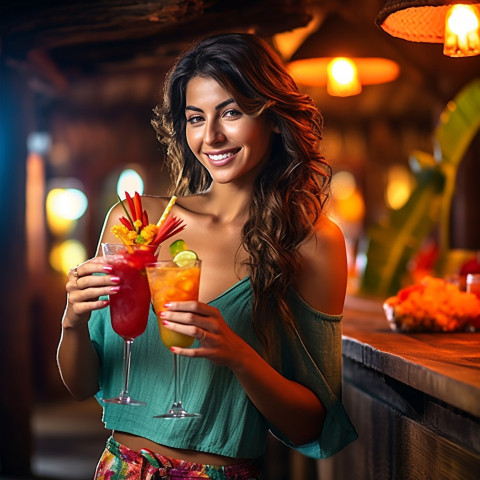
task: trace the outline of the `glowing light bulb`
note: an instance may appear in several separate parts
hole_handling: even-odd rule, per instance
[[[444,54],[453,57],[460,57],[471,56],[480,54],[480,15],[476,7],[472,5],[455,5],[448,9],[445,20],[445,29]]]
[[[327,92],[333,96],[349,96],[359,94],[362,88],[359,80],[356,66],[352,60],[343,57],[339,57],[334,59],[327,65]]]
[[[452,12],[447,19],[448,26],[452,32],[458,35],[463,35],[478,28],[479,24],[478,20],[475,14],[472,9],[465,5],[456,5],[452,8]]]

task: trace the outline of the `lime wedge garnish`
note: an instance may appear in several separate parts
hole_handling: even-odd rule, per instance
[[[175,241],[169,246],[170,255],[171,254],[174,258],[179,252],[187,250],[186,242],[182,239],[179,239]]]
[[[184,250],[180,252],[173,258],[173,262],[179,266],[180,267],[184,267],[188,266],[198,260],[198,256],[197,255],[194,251],[190,250]]]

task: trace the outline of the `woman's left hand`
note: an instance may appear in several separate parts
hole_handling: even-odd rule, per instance
[[[234,363],[240,352],[246,346],[246,342],[234,332],[226,323],[218,309],[207,304],[195,301],[188,301],[184,302],[171,302],[166,311],[161,312],[161,320],[164,327],[176,332],[197,338],[200,343],[200,348],[188,348],[172,347],[172,351],[177,354],[190,357],[203,357],[209,359],[215,364],[234,368]]]
[[[216,364],[230,368],[250,399],[261,413],[287,437],[294,443],[300,445],[317,438],[320,433],[325,415],[325,409],[313,392],[306,387],[284,377],[274,369],[246,342],[229,327],[218,310],[210,305],[189,300],[189,302],[172,302],[160,317],[165,327],[177,332],[197,338],[200,342],[200,348],[187,348],[171,347],[172,352],[184,356],[206,358]]]

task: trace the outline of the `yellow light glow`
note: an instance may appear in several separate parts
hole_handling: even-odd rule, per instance
[[[303,27],[295,28],[292,30],[275,34],[272,39],[274,45],[284,60],[289,60],[302,43],[319,27],[324,14],[321,10],[313,8],[311,14],[312,14],[312,18],[308,24]]]
[[[79,190],[71,188],[64,189],[62,188],[53,188],[47,195],[47,210],[50,210],[53,215],[69,220],[75,220],[81,217],[84,213],[88,204],[85,194]]]
[[[451,10],[449,15],[447,15],[447,23],[452,32],[458,35],[463,35],[469,32],[478,28],[479,24],[478,20],[474,12],[472,7],[465,5],[455,5]]]
[[[356,66],[352,60],[342,57],[335,58],[327,65],[327,92],[333,96],[349,96],[358,94],[361,92],[362,88],[359,80]]]
[[[472,5],[455,5],[448,9],[445,19],[445,29],[444,54],[453,57],[459,57],[472,56],[480,54],[480,16],[476,7]]]
[[[46,200],[46,211],[48,224],[52,232],[57,235],[64,235],[73,229],[76,220],[82,216],[87,208],[88,202],[85,195],[79,190],[71,188],[54,188],[48,192]]]
[[[345,171],[340,171],[332,176],[332,182],[331,186],[332,196],[339,200],[343,200],[348,198],[355,192],[356,188],[356,182],[355,178],[351,172]]]
[[[50,251],[49,260],[50,264],[54,270],[67,274],[72,267],[85,261],[87,257],[86,249],[82,243],[76,240],[68,240],[55,245]]]
[[[402,207],[407,201],[411,193],[413,185],[411,174],[407,168],[402,165],[394,165],[389,169],[388,176],[388,180],[386,192],[386,202],[389,207],[396,210]]]
[[[345,198],[340,199],[335,201],[335,209],[341,221],[348,222],[360,222],[363,220],[365,213],[365,206],[363,198],[361,194],[358,190],[354,190],[351,195]]]

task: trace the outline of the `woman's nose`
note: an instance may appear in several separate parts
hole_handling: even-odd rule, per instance
[[[225,140],[225,136],[223,132],[217,122],[211,122],[206,126],[205,136],[204,140],[206,144],[211,145],[216,145],[223,142]]]

